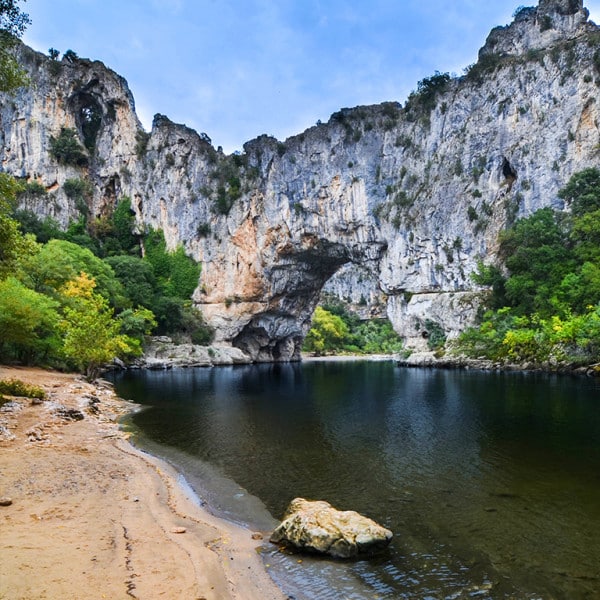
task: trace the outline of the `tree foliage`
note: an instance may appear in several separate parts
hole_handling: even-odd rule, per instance
[[[22,36],[27,26],[30,22],[29,16],[20,9],[18,0],[0,0],[0,92],[12,92],[18,88],[28,84],[28,78],[25,72],[18,63],[14,53],[18,38]]]
[[[68,282],[61,288],[61,294],[66,301],[58,327],[63,336],[62,352],[67,362],[77,369],[83,371],[88,379],[96,378],[101,367],[115,357],[122,357],[141,354],[140,342],[121,333],[121,323],[113,317],[113,312],[105,298],[94,291],[95,281],[83,273]]]
[[[305,339],[304,345],[304,349],[317,355],[332,353],[343,348],[344,343],[347,339],[349,335],[349,329],[342,319],[338,316],[331,313],[318,305],[313,316],[312,325]]]
[[[55,327],[58,321],[58,303],[50,298],[26,287],[14,277],[9,277],[0,282],[0,360],[7,362],[17,360],[28,364],[32,362],[46,359],[51,351],[59,344],[55,332]]]
[[[54,239],[45,244],[29,263],[29,276],[33,288],[40,292],[54,294],[60,290],[68,281],[73,280],[83,272],[94,279],[98,293],[108,300],[114,306],[122,306],[123,291],[122,287],[109,264],[94,255],[90,250],[65,240]]]
[[[587,169],[574,175],[559,193],[571,209],[570,214],[558,213],[548,207],[516,222],[513,227],[501,235],[500,248],[506,270],[505,276],[498,268],[481,266],[474,278],[477,283],[492,286],[489,306],[492,310],[485,313],[481,325],[464,332],[459,341],[459,348],[468,355],[481,356],[495,360],[526,361],[537,363],[556,361],[576,364],[600,361],[600,172],[596,169]]]
[[[192,307],[189,299],[198,282],[200,267],[179,248],[168,252],[161,232],[149,232],[149,257],[141,258],[138,236],[134,234],[134,216],[129,198],[121,199],[111,214],[89,220],[88,202],[93,192],[92,184],[84,178],[67,179],[63,189],[81,212],[81,219],[70,223],[66,231],[61,231],[58,223],[48,218],[41,220],[30,211],[16,210],[17,194],[38,198],[47,194],[46,188],[37,181],[22,183],[0,172],[0,360],[41,363],[61,368],[75,368],[94,378],[100,367],[114,357],[134,356],[140,352],[142,339],[158,327],[165,332],[180,331],[198,343],[206,343],[212,339],[212,333],[203,320],[201,313]],[[29,21],[27,15],[19,11],[16,1],[0,0],[0,91],[7,91],[24,81],[22,71],[11,53],[17,36],[21,34]],[[50,138],[50,153],[59,163],[81,167],[88,165],[88,156],[75,129],[62,128],[58,136]],[[63,57],[68,62],[77,61],[77,54],[68,50]],[[59,53],[51,48],[50,56],[55,63]],[[91,114],[89,126],[98,125]]]
[[[55,160],[61,164],[83,167],[88,165],[88,158],[82,145],[75,129],[62,127],[58,137],[50,136],[50,154]]]
[[[0,30],[17,37],[21,37],[27,27],[31,22],[28,15],[21,10],[19,6],[19,0],[0,0]]]
[[[363,321],[355,314],[349,311],[340,301],[330,299],[322,306],[318,306],[314,313],[311,327],[305,339],[303,350],[317,355],[342,353],[363,354],[387,354],[398,353],[404,350],[402,342],[387,319],[375,319]]]
[[[166,296],[184,299],[190,297],[197,286],[200,273],[200,267],[195,261],[186,255],[182,246],[177,247],[174,251],[168,252],[163,231],[150,231],[146,237],[145,243],[146,253],[145,258],[152,266],[160,288]]]

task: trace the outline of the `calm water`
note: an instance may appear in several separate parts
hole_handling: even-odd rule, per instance
[[[128,373],[115,377],[117,392],[148,407],[130,417],[140,444],[175,463],[202,497],[218,512],[268,530],[294,496],[329,500],[335,507],[360,511],[393,530],[396,535],[388,552],[373,559],[345,562],[284,556],[268,546],[265,559],[274,575],[294,598],[337,599],[393,598],[444,599],[472,598],[569,599],[600,598],[600,381],[536,375],[401,369],[388,362],[314,362],[301,365],[276,365]]]

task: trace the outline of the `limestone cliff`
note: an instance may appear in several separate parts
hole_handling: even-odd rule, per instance
[[[469,276],[479,260],[494,261],[497,235],[510,221],[544,206],[564,208],[556,193],[574,172],[598,163],[598,86],[600,82],[600,34],[580,0],[542,0],[536,8],[519,9],[512,25],[494,29],[465,76],[453,79],[438,75],[426,80],[403,106],[395,102],[338,111],[329,120],[283,142],[264,136],[246,143],[242,154],[227,156],[213,147],[209,138],[157,114],[150,135],[142,131],[126,81],[99,63],[85,60],[53,61],[23,46],[20,53],[31,75],[33,86],[1,101],[0,116],[3,170],[42,184],[49,194],[26,197],[22,202],[41,215],[52,215],[65,226],[81,209],[63,190],[66,179],[85,178],[94,184],[88,207],[93,215],[111,210],[120,196],[131,196],[139,228],[162,228],[171,247],[181,243],[202,265],[202,274],[194,299],[223,342],[227,340],[259,361],[296,359],[321,289],[342,267],[351,275],[332,285],[344,295],[387,300],[387,312],[398,332],[415,348],[424,346],[431,322],[452,336],[472,320],[480,298]],[[49,153],[50,136],[58,136],[63,126],[77,129],[87,156],[80,166],[60,165]]]

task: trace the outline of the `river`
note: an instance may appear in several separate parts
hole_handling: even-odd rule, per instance
[[[263,557],[274,577],[294,599],[458,599],[462,598],[572,600],[600,598],[600,382],[593,379],[523,373],[498,373],[397,368],[392,362],[354,361],[125,372],[114,376],[117,393],[146,407],[127,419],[139,445],[173,463],[197,492],[219,514],[259,529],[272,529],[293,497],[324,499],[341,509],[357,510],[391,529],[396,534],[388,551],[376,557],[347,562],[282,554],[266,543]]]

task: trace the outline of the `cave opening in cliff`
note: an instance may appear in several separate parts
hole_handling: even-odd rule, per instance
[[[518,176],[516,171],[507,158],[503,156],[502,167],[502,174],[504,178],[508,185],[509,191],[516,180],[517,180]]]
[[[94,96],[88,93],[82,92],[75,95],[72,99],[75,114],[78,127],[84,140],[84,144],[88,151],[93,154],[95,150],[97,138],[102,124],[103,111],[101,106]]]

